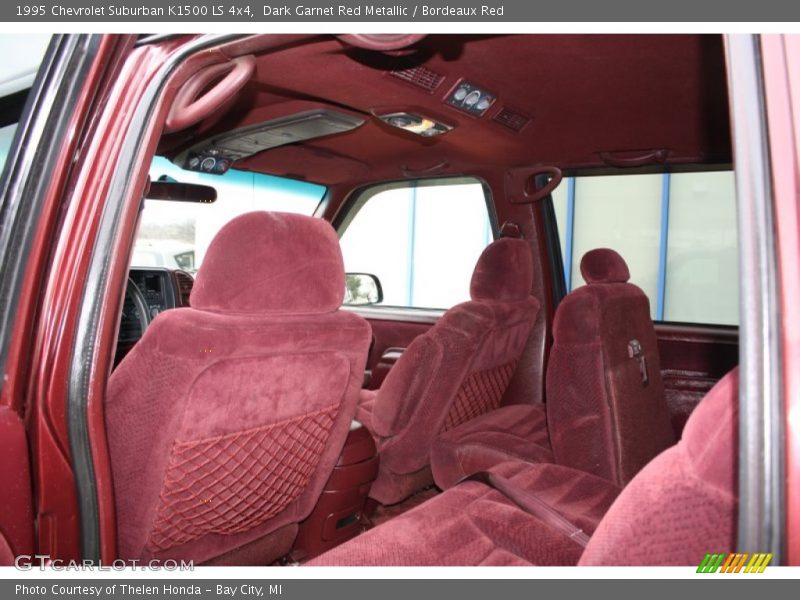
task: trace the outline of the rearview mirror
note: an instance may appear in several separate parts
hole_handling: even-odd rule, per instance
[[[215,188],[210,186],[191,183],[184,183],[175,181],[163,180],[151,181],[145,197],[150,200],[161,200],[191,202],[204,203],[212,203],[216,201],[217,197],[217,192]]]
[[[379,280],[376,275],[365,273],[346,273],[345,292],[343,304],[351,306],[370,305],[379,303],[383,301],[383,294],[382,287]]]

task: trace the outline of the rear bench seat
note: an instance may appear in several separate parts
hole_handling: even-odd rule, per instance
[[[470,473],[488,469],[505,460],[520,460],[537,463],[552,462],[599,476],[621,487],[657,454],[675,442],[664,397],[656,339],[647,297],[637,286],[628,283],[629,270],[621,256],[613,250],[601,248],[586,253],[581,262],[581,273],[587,285],[575,290],[562,300],[556,312],[553,328],[554,341],[550,356],[546,381],[547,405],[517,405],[500,408],[439,435],[431,448],[431,465],[434,479],[440,488],[448,489]]]
[[[572,525],[591,537],[585,547],[580,535],[572,537],[525,510],[502,493],[478,481],[464,481],[414,509],[316,558],[311,565],[698,565],[707,551],[732,552],[735,546],[737,503],[736,472],[738,449],[738,370],[734,370],[717,383],[690,417],[680,442],[650,461],[623,490],[607,479],[562,465],[507,462],[496,465],[490,470],[523,492],[533,494]]]

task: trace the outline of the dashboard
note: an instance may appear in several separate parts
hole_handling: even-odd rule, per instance
[[[114,364],[118,364],[142,336],[149,322],[162,312],[173,308],[189,306],[189,299],[194,280],[190,274],[183,271],[164,268],[131,268],[122,308],[116,354]]]

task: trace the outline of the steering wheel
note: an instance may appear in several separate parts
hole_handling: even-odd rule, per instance
[[[143,335],[150,322],[149,308],[143,294],[134,281],[128,277],[125,294],[125,298],[130,300],[135,307],[136,313],[135,317]]]
[[[143,294],[134,281],[128,277],[124,296],[114,361],[114,369],[131,350],[144,334],[150,322],[149,308]]]
[[[142,336],[151,321],[147,303],[143,294],[134,281],[130,278],[128,278],[123,302],[122,321],[136,321]],[[132,307],[133,309],[126,312],[126,307]]]
[[[118,338],[114,364],[117,365],[138,341],[144,333],[149,324],[150,320],[149,310],[144,296],[141,291],[132,279],[128,278],[125,291],[122,310],[120,326],[120,334]],[[123,338],[123,332],[126,331],[126,324],[129,328],[132,321],[136,326],[136,330],[139,335],[136,339],[128,338]]]

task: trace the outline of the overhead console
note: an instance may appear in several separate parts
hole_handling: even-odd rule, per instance
[[[362,126],[366,120],[362,117],[328,109],[317,109],[302,112],[231,131],[203,141],[179,155],[174,162],[186,170],[221,175],[228,171],[235,162],[273,148],[350,131]]]

